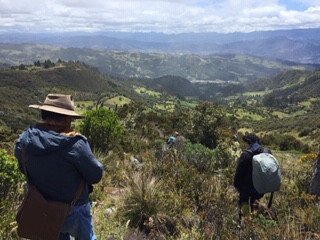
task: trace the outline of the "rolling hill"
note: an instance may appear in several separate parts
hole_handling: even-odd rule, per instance
[[[291,70],[286,72],[279,74],[269,79],[264,79],[250,84],[247,89],[250,91],[269,91],[269,93],[265,95],[264,101],[267,105],[276,107],[280,106],[284,107],[290,104],[296,104],[300,102],[315,98],[316,99],[320,99],[320,71],[307,71]]]
[[[96,70],[81,63],[64,63],[62,62],[54,67],[46,69],[39,67],[29,66],[24,70],[18,70],[18,68],[0,70],[0,121],[9,127],[14,130],[23,128],[28,124],[35,120],[35,113],[28,109],[28,105],[43,101],[46,95],[51,92],[60,92],[74,95],[77,101],[84,100],[96,100],[102,94],[109,94],[125,92],[125,88],[114,82],[111,79],[104,76]]]
[[[253,81],[259,78],[266,78],[289,69],[314,69],[314,66],[281,61],[243,55],[228,54],[220,55],[169,54],[157,53],[121,52],[80,48],[63,48],[45,45],[36,45],[24,44],[20,45],[8,44],[0,44],[0,63],[5,64],[16,65],[29,63],[30,64],[38,60],[43,61],[47,59],[54,61],[61,59],[67,61],[80,61],[97,68],[102,72],[110,75],[117,76],[148,78],[157,78],[166,75],[173,75],[185,78],[189,80],[217,80],[239,82]]]

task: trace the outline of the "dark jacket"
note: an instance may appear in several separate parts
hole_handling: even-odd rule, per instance
[[[251,191],[249,190],[254,189],[252,177],[252,156],[263,152],[264,148],[260,145],[257,143],[251,145],[248,149],[244,150],[239,159],[238,158],[238,163],[236,171],[234,178],[234,187],[240,192],[247,191]],[[267,152],[271,153],[270,150],[266,149]]]
[[[15,154],[19,162],[20,170],[24,172],[22,161],[26,159],[26,167],[30,183],[36,186],[46,199],[70,203],[73,199],[76,191],[82,179],[87,183],[79,200],[76,205],[81,205],[89,202],[89,194],[92,190],[91,184],[97,183],[101,180],[103,173],[103,166],[95,157],[92,152],[86,138],[80,135],[69,137],[50,130],[37,126],[30,126],[20,137],[16,144]],[[22,150],[25,146],[25,153],[23,156]]]

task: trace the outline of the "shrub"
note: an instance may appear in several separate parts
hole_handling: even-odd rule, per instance
[[[221,110],[215,105],[211,103],[200,103],[196,108],[194,113],[191,117],[192,119],[192,123],[191,128],[186,131],[186,137],[193,143],[199,143],[209,148],[213,149],[217,146],[219,138],[220,129],[227,121],[227,120]]]
[[[107,109],[99,108],[101,109],[94,110],[87,112],[85,117],[80,126],[80,130],[88,139],[90,143],[94,149],[98,149],[104,152],[108,152],[112,147],[114,147],[119,140],[122,136],[124,132],[124,127],[120,122],[117,116],[113,111]]]
[[[127,223],[132,227],[137,228],[142,231],[148,234],[154,232],[152,231],[158,232],[157,231],[165,233],[173,234],[175,230],[175,225],[163,212],[163,207],[160,186],[154,177],[147,173],[135,172],[127,177],[126,186],[126,193],[122,201],[122,205],[119,209],[118,214],[122,221]]]
[[[216,157],[216,152],[200,144],[194,144],[188,143],[186,146],[186,160],[193,165],[201,172],[206,171],[213,170],[215,169],[217,164]]]
[[[6,150],[2,149],[0,149],[0,198],[5,197],[10,190],[11,188],[15,188],[21,179],[21,175],[18,168],[18,163],[14,156],[8,154]]]
[[[300,150],[302,149],[302,145],[301,141],[297,140],[294,136],[288,135],[284,135],[280,137],[279,142],[279,146],[280,150]]]
[[[302,137],[307,136],[312,132],[312,128],[308,127],[304,127],[306,128],[303,128],[299,134],[299,137]]]
[[[22,174],[19,174],[18,163],[14,156],[8,154],[6,150],[0,148],[0,213],[1,217],[0,226],[0,239],[17,239],[17,236],[12,236],[16,233],[11,229],[15,226],[11,223],[14,223],[15,212],[17,211],[17,206],[20,199],[20,194],[19,184],[22,180]]]
[[[300,140],[296,139],[294,136],[287,134],[282,135],[278,134],[268,134],[263,137],[262,142],[265,145],[272,146],[276,147],[275,146],[279,147],[279,149],[283,151],[292,150],[300,151],[306,153],[310,152],[310,148],[307,144],[303,144]]]

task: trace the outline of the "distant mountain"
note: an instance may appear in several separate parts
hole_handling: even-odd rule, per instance
[[[0,44],[0,63],[13,65],[26,64],[30,64],[38,60],[43,61],[47,59],[54,61],[61,59],[67,61],[79,61],[98,68],[103,73],[115,76],[120,76],[140,78],[157,78],[166,75],[175,75],[190,80],[201,80],[241,82],[253,81],[259,78],[265,78],[290,69],[314,69],[314,66],[281,61],[243,55],[229,54],[206,55],[184,54],[147,53],[129,52],[120,52],[104,50],[81,48],[63,48],[47,45],[21,44]]]
[[[234,42],[229,44],[225,44],[222,52],[227,53],[239,53],[270,58],[286,60],[294,62],[309,63],[320,63],[320,40],[308,40],[304,39],[298,40],[294,39],[290,39],[287,37],[280,36],[277,37],[259,40],[254,40],[238,42]]]
[[[34,34],[30,33],[0,33],[0,43],[17,43],[48,44],[68,48],[85,48],[104,49],[120,51],[156,52],[169,53],[212,54],[220,54],[224,53],[239,54],[246,54],[250,55],[303,63],[320,64],[320,28],[314,29],[298,29],[288,30],[266,31],[246,33],[233,33],[225,34],[208,32],[204,33],[193,33],[167,34],[150,32],[146,33],[114,32],[82,33],[38,33]]]

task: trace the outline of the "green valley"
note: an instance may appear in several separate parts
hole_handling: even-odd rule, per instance
[[[45,67],[43,62],[33,64],[23,63],[0,70],[0,128],[1,190],[0,211],[2,218],[0,225],[0,239],[18,239],[14,214],[22,198],[24,180],[18,169],[16,160],[13,156],[14,142],[23,129],[39,120],[39,114],[27,106],[42,101],[48,92],[60,92],[74,95],[77,110],[86,116],[83,120],[77,120],[74,126],[78,131],[84,130],[95,153],[106,169],[102,181],[95,187],[92,195],[94,220],[98,239],[196,239],[317,239],[320,230],[318,222],[320,215],[317,198],[309,193],[309,187],[320,139],[320,125],[318,120],[320,116],[319,70],[286,70],[269,78],[259,79],[255,76],[236,82],[215,81],[210,83],[192,82],[183,77],[167,74],[154,78],[105,75],[89,65],[79,62],[59,60]],[[242,226],[238,223],[237,193],[232,184],[238,157],[245,146],[240,137],[247,131],[257,133],[265,146],[269,147],[280,162],[283,180],[281,190],[275,193],[272,209],[263,208],[267,204],[269,193],[262,199],[260,210],[245,217]],[[107,119],[97,118],[90,122],[87,118],[100,111],[107,116],[114,116],[118,133],[112,136],[112,130],[99,124]],[[183,144],[168,149],[166,141],[177,130],[184,138]],[[98,138],[91,134],[92,129],[102,133],[109,131],[105,138]],[[93,126],[84,128],[84,122]],[[205,59],[197,59],[205,65]],[[131,65],[137,66],[127,61],[129,70]],[[263,60],[256,64],[266,64]],[[274,66],[268,61],[268,67]]]

